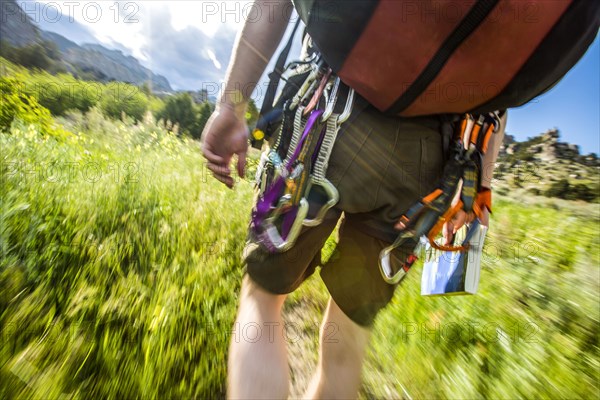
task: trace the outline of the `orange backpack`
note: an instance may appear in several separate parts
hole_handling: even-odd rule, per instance
[[[447,113],[483,113],[522,105],[555,85],[579,60],[593,41],[600,25],[600,1],[593,0],[304,0],[294,0],[295,6],[310,35],[324,59],[343,82],[354,89],[379,110],[393,115],[414,116]]]

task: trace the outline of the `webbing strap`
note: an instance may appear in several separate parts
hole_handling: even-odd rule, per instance
[[[350,88],[346,100],[344,108],[341,114],[329,114],[327,120],[327,129],[317,156],[317,160],[314,167],[313,176],[314,181],[318,183],[324,182],[326,178],[326,172],[328,167],[329,159],[337,137],[341,124],[345,122],[349,117],[354,104],[354,90]],[[341,81],[337,77],[332,92],[332,98],[330,99],[332,112],[337,100],[338,87],[339,87]]]
[[[258,227],[260,226],[280,197],[285,184],[285,177],[279,177],[266,191],[258,201],[252,216],[252,222],[253,226]],[[311,114],[307,121],[306,126],[291,157],[287,161],[284,166],[285,171],[289,174],[292,164],[296,161],[303,143],[309,135],[314,125],[322,115],[322,110],[314,110]]]
[[[338,119],[339,121],[339,115],[333,114],[328,118],[324,137],[317,156],[315,166],[314,164],[313,178],[315,182],[320,183],[324,182],[331,152],[339,130]]]
[[[302,119],[305,106],[298,106],[295,116],[294,121],[292,138],[291,138],[290,142],[284,163],[286,166],[291,164],[291,160],[294,153],[294,150],[298,148],[298,143],[302,134]]]
[[[300,18],[296,22],[286,45],[279,56],[274,69],[269,75],[269,84],[265,94],[261,108],[260,115],[261,117],[257,123],[257,129],[264,131],[266,131],[266,126],[268,122],[265,117],[272,109],[277,90],[285,65],[287,59],[292,46],[296,31],[300,23]]]

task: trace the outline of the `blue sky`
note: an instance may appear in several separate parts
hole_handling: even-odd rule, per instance
[[[522,140],[555,127],[560,130],[562,140],[579,145],[582,152],[587,153],[594,152],[600,155],[600,38],[596,36],[596,40],[585,55],[571,71],[550,91],[522,107],[509,110],[507,132],[516,136],[517,140]]]

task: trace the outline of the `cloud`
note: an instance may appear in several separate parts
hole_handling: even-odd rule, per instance
[[[17,0],[21,2],[34,3],[30,8],[37,8],[32,14],[51,17],[37,20],[41,28],[58,33],[77,43],[98,43],[108,48],[121,50],[124,54],[136,57],[141,64],[158,74],[165,76],[176,90],[199,90],[205,87],[214,96],[225,76],[226,68],[229,62],[237,31],[243,23],[241,11],[248,1],[225,3],[215,3],[179,1],[150,1],[144,2],[114,1],[108,2],[86,1],[77,2],[77,7],[68,8],[69,3],[61,0]],[[266,81],[266,74],[261,79],[255,97],[260,104]],[[57,7],[63,14],[56,22],[52,16],[52,7]],[[291,54],[292,59],[298,52],[299,35]],[[215,4],[223,8],[218,14],[210,12]],[[98,18],[94,18],[93,12],[98,5],[102,8]],[[271,60],[266,72],[271,71],[275,60]],[[225,11],[238,10],[231,14]]]
[[[154,72],[165,75],[176,88],[198,90],[210,83],[214,88],[214,84],[222,81],[225,73],[222,66],[228,64],[236,34],[235,28],[225,24],[220,26],[214,36],[210,37],[196,27],[188,26],[181,30],[176,30],[171,24],[171,14],[168,6],[158,8],[152,8],[149,18],[149,23],[145,33],[146,43],[142,46],[141,51],[147,59],[147,63]]]

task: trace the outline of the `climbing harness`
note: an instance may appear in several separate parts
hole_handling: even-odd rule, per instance
[[[350,88],[342,112],[336,113],[341,83],[339,78],[332,75],[331,71],[321,60],[311,64],[312,69],[296,94],[284,104],[282,112],[283,116],[277,139],[273,146],[262,153],[256,175],[256,184],[259,194],[257,203],[252,213],[251,230],[264,248],[271,253],[283,252],[292,247],[300,233],[303,226],[316,226],[320,224],[328,210],[339,201],[339,194],[334,185],[326,179],[326,171],[333,146],[342,123],[347,120],[351,112],[354,99],[354,91]],[[309,199],[317,190],[325,200],[318,207],[316,212],[309,214]]]
[[[478,219],[481,220],[485,207],[491,212],[491,191],[481,187],[482,167],[482,159],[486,152],[491,135],[499,130],[501,116],[500,111],[476,116],[466,114],[454,127],[454,134],[449,151],[449,155],[438,187],[411,207],[400,219],[401,231],[394,243],[381,251],[379,259],[379,267],[384,280],[390,284],[396,284],[401,281],[416,261],[428,242],[432,248],[439,250],[463,252],[468,248],[464,245],[456,246],[438,244],[436,239],[446,222],[451,220],[461,210],[468,212],[473,211]],[[393,252],[398,249],[404,250],[398,265],[393,266]]]
[[[319,52],[308,61],[289,64],[286,70],[295,69],[288,76],[280,98],[273,103],[263,104],[259,121],[250,141],[258,149],[276,133],[276,138],[272,146],[262,153],[256,175],[257,202],[252,212],[250,230],[263,248],[272,253],[288,251],[294,244],[303,227],[313,227],[321,224],[328,210],[339,202],[339,192],[326,176],[329,159],[340,127],[350,116],[354,102],[354,90],[342,84],[340,79],[323,60]],[[436,238],[446,222],[450,220],[461,210],[475,213],[479,219],[485,208],[491,209],[491,192],[481,187],[482,161],[492,134],[499,129],[500,114],[496,112],[474,116],[468,113],[453,123],[452,138],[443,137],[448,156],[438,187],[411,207],[401,218],[401,231],[394,243],[380,251],[379,267],[384,280],[391,285],[400,282],[413,265],[428,242],[435,249],[450,251],[464,251],[466,246],[448,246],[437,243]],[[272,101],[277,85],[270,84],[266,98]],[[342,85],[347,89],[346,100],[342,107],[339,100]],[[282,55],[276,64],[283,66]],[[402,256],[398,258],[398,249],[402,249]]]

